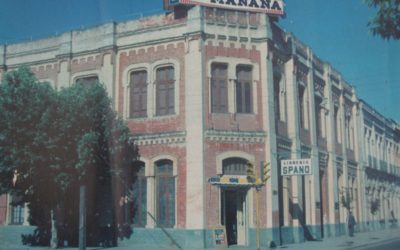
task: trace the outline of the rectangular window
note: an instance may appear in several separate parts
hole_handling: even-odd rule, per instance
[[[236,112],[239,113],[252,113],[252,68],[249,66],[238,66],[237,69],[236,93]]]
[[[132,189],[131,216],[132,220],[131,221],[132,224],[138,227],[142,227],[146,226],[147,219],[147,180],[145,174],[145,169],[144,164],[137,173],[136,179],[132,185]]]
[[[213,64],[211,71],[211,113],[228,113],[228,101],[227,84],[228,80],[227,69],[227,65],[223,64]]]
[[[299,87],[298,92],[299,110],[300,127],[303,128],[305,128],[305,112],[304,97],[305,91],[304,87],[300,86]]]
[[[156,163],[156,181],[157,219],[157,225],[165,227],[170,228],[174,227],[175,223],[175,180],[173,174],[173,166],[171,161],[167,160],[162,160]]]
[[[140,71],[136,71],[131,73],[130,78],[130,96],[129,117],[134,118],[147,117],[147,71],[144,70]]]
[[[322,113],[321,115],[322,110],[321,106],[322,100],[321,98],[317,97],[315,99],[315,107],[316,125],[316,131],[317,137],[322,137]]]
[[[276,121],[280,121],[281,120],[280,109],[281,109],[280,104],[280,85],[281,77],[276,75],[274,75],[274,105],[275,117]]]
[[[170,115],[175,114],[175,72],[173,66],[167,66],[169,67],[164,67],[157,69],[156,74],[156,115],[161,116],[166,115]]]
[[[14,225],[22,225],[24,221],[24,207],[21,205],[15,205],[10,209],[12,209],[11,214],[11,224]]]

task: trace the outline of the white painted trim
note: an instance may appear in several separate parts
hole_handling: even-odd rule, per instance
[[[96,76],[98,77],[100,83],[102,83],[102,79],[100,77],[100,70],[91,70],[89,71],[84,71],[73,74],[71,78],[72,78],[72,84],[74,84],[79,78],[83,78],[87,77]]]
[[[175,217],[174,228],[177,228],[178,218],[178,201],[177,197],[178,185],[177,186],[178,180],[177,181],[178,174],[177,170],[178,162],[177,158],[170,155],[161,155],[154,157],[152,160],[152,168],[154,172],[152,173],[155,173],[156,162],[160,161],[161,160],[168,160],[172,161],[173,167],[173,176],[175,179],[175,205]],[[157,182],[155,178],[154,183],[154,187],[153,189],[155,202],[153,203],[154,205],[154,214],[153,214],[157,219],[157,208],[158,204],[156,192],[156,188]]]
[[[168,116],[157,116],[156,113],[156,70],[161,67],[172,66],[174,69],[175,80],[174,91],[174,112],[173,116],[179,115],[180,107],[180,85],[181,81],[180,72],[180,65],[178,60],[172,59],[165,59],[163,60],[159,60],[152,63],[142,63],[132,64],[125,68],[122,75],[122,83],[124,99],[123,108],[123,117],[127,120],[131,119],[129,116],[129,106],[130,98],[129,94],[130,82],[130,75],[132,71],[146,70],[147,72],[147,115],[146,119],[151,118],[163,118]],[[144,119],[142,118],[136,118],[139,119]]]
[[[151,88],[151,84],[150,84],[152,81],[151,76],[152,76],[151,72],[151,68],[152,68],[150,63],[141,63],[137,64],[133,64],[125,68],[122,75],[122,79],[123,79],[122,83],[124,99],[123,106],[123,118],[126,120],[132,119],[129,117],[130,107],[130,93],[129,95],[130,89],[130,74],[135,71],[139,71],[144,70],[147,72],[147,117],[150,117],[152,107],[151,106],[151,100],[153,99]]]
[[[223,64],[227,65],[227,76],[228,80],[227,84],[228,98],[228,113],[236,113],[236,90],[235,83],[237,79],[236,74],[236,70],[238,66],[250,66],[252,69],[252,113],[257,114],[258,112],[257,83],[260,83],[260,65],[251,61],[250,59],[221,57],[215,57],[207,62],[207,76],[208,80],[207,82],[209,90],[209,113],[211,113],[211,90],[210,83],[212,67],[212,64]]]
[[[165,117],[163,116],[157,116],[156,111],[156,73],[157,69],[164,67],[172,66],[174,69],[174,78],[175,76],[174,83],[174,112],[173,116],[175,116],[179,115],[180,111],[179,105],[180,103],[180,87],[181,79],[180,70],[180,66],[179,62],[175,59],[165,59],[163,60],[159,60],[152,64],[152,70],[151,74],[152,79],[151,83],[153,86],[152,91],[153,97],[154,95],[153,102],[153,116],[156,117]],[[166,115],[169,116],[171,115]]]
[[[51,87],[55,90],[57,90],[55,83],[55,81],[49,78],[42,78],[44,79],[39,79],[38,78],[39,82],[45,83],[49,83]]]
[[[234,157],[237,158],[242,158],[247,160],[257,166],[257,163],[255,163],[255,156],[241,151],[229,151],[217,155],[216,159],[216,163],[217,171],[216,171],[218,175],[222,175],[223,173],[223,160]]]

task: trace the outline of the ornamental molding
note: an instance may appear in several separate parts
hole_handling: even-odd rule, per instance
[[[144,134],[132,136],[131,139],[133,139],[134,144],[138,146],[154,145],[173,144],[181,144],[186,142],[186,132],[172,132],[170,133],[162,133]]]
[[[282,137],[278,137],[277,140],[277,146],[278,150],[289,151],[290,153],[292,145],[292,141]]]
[[[302,157],[306,158],[310,158],[310,156],[311,158],[312,148],[307,145],[302,144],[301,147],[301,151]]]
[[[326,152],[322,152],[320,151],[318,155],[319,157],[319,161],[320,169],[322,170],[326,168],[328,164],[328,158],[329,158],[327,153]]]
[[[267,133],[265,132],[254,132],[236,131],[232,131],[212,130],[209,130],[205,131],[205,136],[206,140],[216,142],[242,143],[263,143],[266,141]]]
[[[315,74],[314,77],[314,90],[316,94],[318,94],[323,97],[324,95],[325,81],[317,76]]]

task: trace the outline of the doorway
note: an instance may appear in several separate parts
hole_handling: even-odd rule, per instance
[[[221,219],[222,224],[225,225],[228,243],[228,245],[246,245],[247,227],[247,218],[246,199],[247,189],[241,189],[221,188],[221,208],[222,214]]]

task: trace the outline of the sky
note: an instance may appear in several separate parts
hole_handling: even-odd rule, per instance
[[[336,70],[340,72],[345,80],[356,88],[358,97],[364,100],[385,116],[400,122],[400,41],[386,41],[379,37],[375,37],[368,31],[367,23],[374,15],[374,10],[369,8],[364,4],[364,0],[285,0],[285,7],[286,17],[279,20],[279,25],[287,31],[292,33],[300,40],[313,49],[314,53],[324,61],[329,62]],[[162,0],[149,0],[145,1],[133,0],[0,0],[0,44],[8,44],[55,35],[74,29],[79,29],[93,26],[112,21],[120,21],[137,18],[163,12]]]

